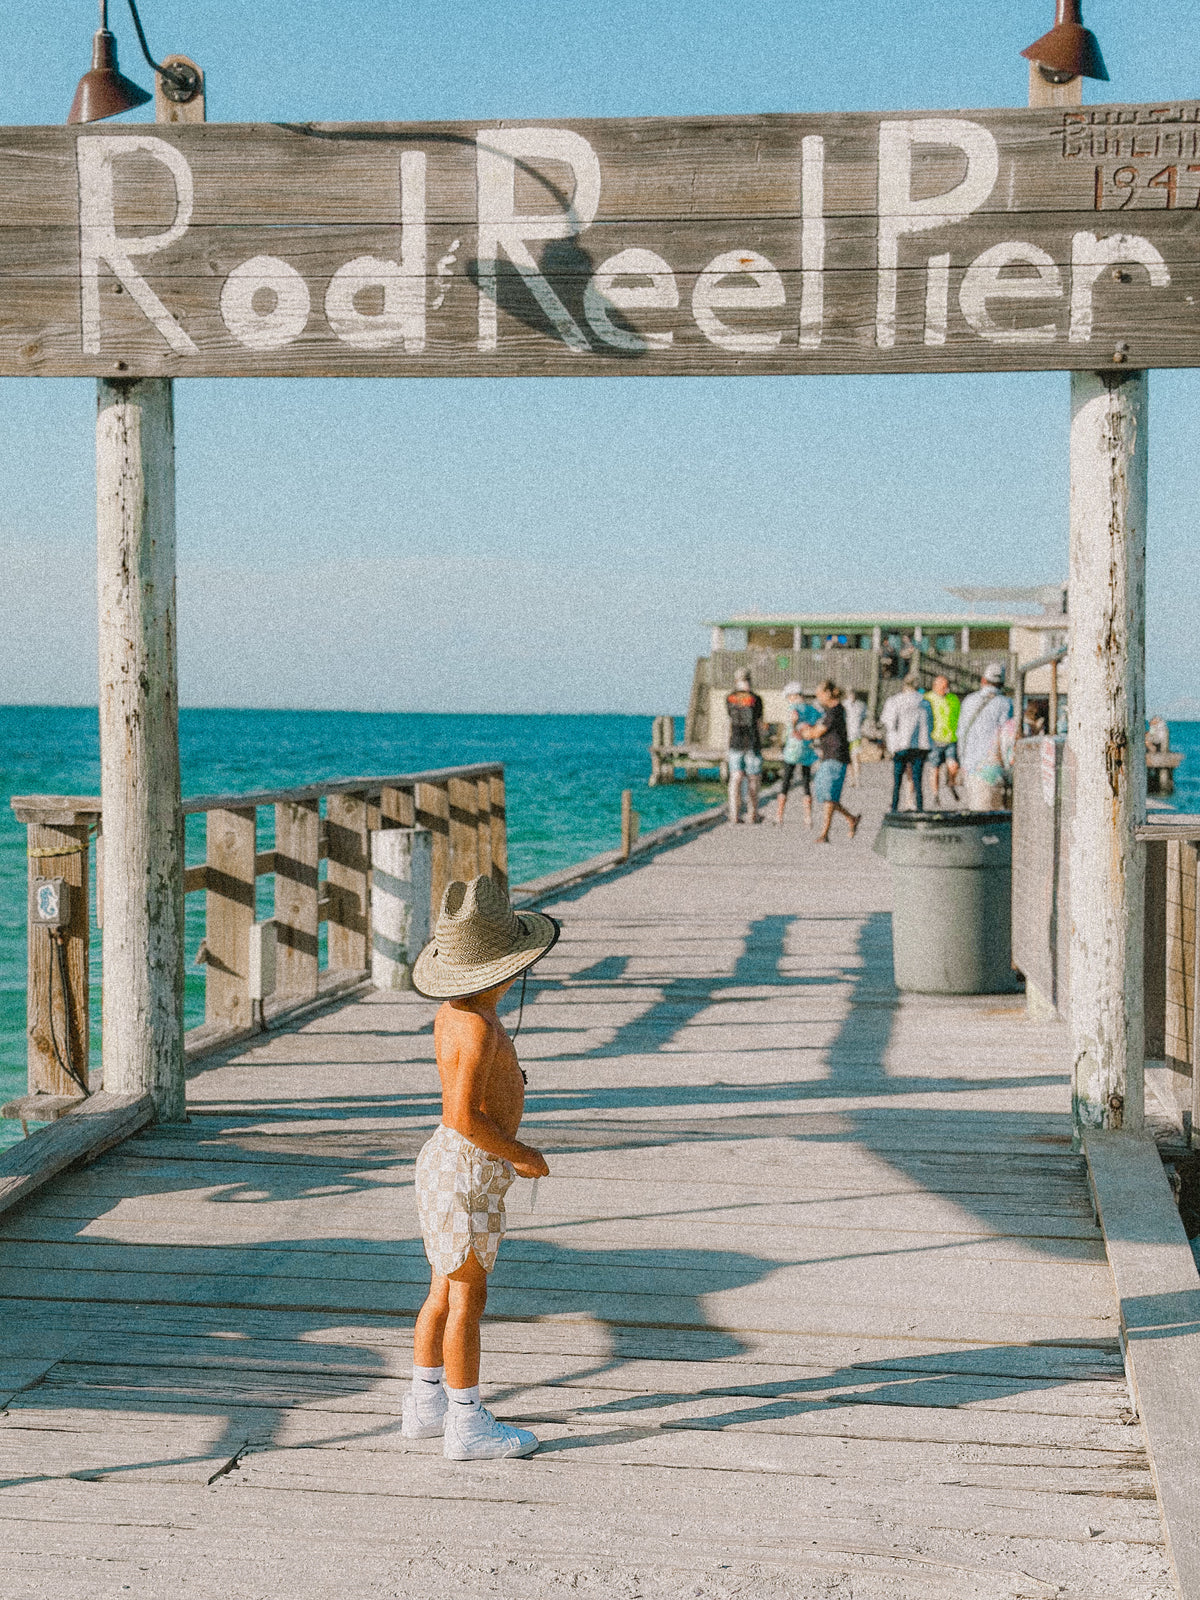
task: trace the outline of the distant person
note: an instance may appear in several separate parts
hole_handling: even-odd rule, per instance
[[[787,798],[794,781],[798,781],[803,800],[805,826],[811,830],[813,819],[812,787],[811,783],[812,771],[817,761],[817,752],[812,740],[802,738],[798,730],[800,724],[815,725],[820,719],[820,709],[806,703],[800,684],[793,682],[785,686],[783,694],[788,713],[782,759],[781,785],[777,805],[776,824],[783,825]]]
[[[729,725],[728,762],[729,781],[728,798],[730,823],[741,822],[741,790],[744,776],[748,789],[750,822],[757,823],[761,821],[758,804],[762,770],[763,702],[753,691],[749,671],[741,670],[735,680],[735,690],[725,698]]]
[[[933,774],[933,803],[940,808],[942,770],[945,769],[947,789],[956,802],[960,798],[956,787],[959,771],[956,740],[961,706],[959,697],[951,692],[948,678],[942,673],[934,678],[932,686],[926,695],[932,711],[932,740],[928,762]]]
[[[860,752],[863,726],[865,721],[867,708],[854,689],[849,688],[843,703],[845,712],[850,754],[850,768],[849,775],[852,786],[860,787]]]
[[[1151,753],[1165,752],[1169,750],[1170,744],[1170,736],[1167,721],[1160,715],[1155,715],[1149,719],[1145,742],[1147,751]]]
[[[966,808],[973,811],[1000,809],[1005,807],[1008,764],[1006,758],[1011,741],[1012,703],[1003,693],[1004,667],[995,661],[987,666],[982,676],[981,687],[962,702],[957,731],[958,757],[964,780]]]
[[[899,677],[901,672],[900,656],[892,640],[888,638],[883,641],[880,648],[880,670],[882,678],[890,680]]]
[[[821,713],[820,721],[813,724],[798,724],[800,737],[815,740],[819,754],[813,778],[813,798],[823,806],[821,829],[815,842],[828,843],[831,824],[835,812],[847,818],[850,839],[854,837],[861,817],[851,812],[840,803],[850,756],[844,707],[841,702],[841,692],[832,680],[826,679],[816,692],[817,705]]]
[[[905,633],[902,637],[900,648],[898,653],[902,668],[906,675],[911,669],[914,659],[918,653],[912,635]]]
[[[915,809],[923,812],[923,769],[931,747],[933,719],[931,705],[919,690],[915,676],[911,675],[905,679],[901,691],[886,700],[881,719],[885,734],[887,749],[893,760],[893,784],[891,812],[899,811],[903,779],[907,771],[912,783]]]

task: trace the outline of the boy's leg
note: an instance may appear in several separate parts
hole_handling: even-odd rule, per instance
[[[827,800],[823,805],[823,812],[821,828],[817,835],[817,842],[829,842],[829,832],[835,808],[835,803]]]
[[[904,761],[902,753],[898,752],[893,757],[893,789],[890,809],[894,812],[899,809],[902,782],[904,771]]]
[[[464,1264],[446,1279],[448,1290],[448,1311],[444,1325],[443,1349],[447,1388],[463,1390],[477,1386],[479,1381],[480,1351],[480,1324],[487,1300],[487,1274],[472,1250]]]
[[[759,822],[759,811],[758,806],[761,776],[753,774],[748,776],[748,790],[749,796],[748,815],[751,822]]]
[[[742,777],[740,769],[736,770],[731,768],[728,789],[729,817],[730,822],[734,824],[738,823],[740,810],[740,793]]]
[[[414,1364],[423,1367],[443,1366],[443,1341],[450,1300],[450,1285],[448,1279],[435,1272],[432,1276],[429,1293],[417,1317],[414,1330]]]

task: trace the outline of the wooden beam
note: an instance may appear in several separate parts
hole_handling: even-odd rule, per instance
[[[241,1028],[251,1023],[248,974],[250,928],[255,919],[256,810],[249,808],[209,811],[206,824],[207,884],[205,942],[206,952],[205,1023]]]
[[[189,798],[182,803],[184,814],[194,814],[217,808],[233,808],[321,798],[328,795],[350,793],[366,797],[380,796],[385,788],[413,789],[418,784],[442,784],[451,777],[468,778],[503,773],[503,765],[496,763],[478,763],[375,778],[367,777],[334,780],[276,790],[254,791],[242,794],[204,795]]]
[[[319,803],[316,799],[275,804],[274,918],[277,932],[276,967],[276,994],[279,998],[300,999],[317,994],[319,958]]]
[[[0,1153],[0,1213],[24,1200],[77,1161],[92,1159],[155,1120],[155,1101],[150,1094],[100,1092],[71,1112]]]
[[[1143,1120],[1144,1015],[1143,1006],[1144,854],[1135,834],[1145,818],[1145,565],[1148,392],[1145,372],[1117,374],[1077,373],[1071,379],[1071,472],[1068,750],[1073,763],[1075,801],[1069,852],[1071,913],[1069,1017],[1076,1126],[1140,1131]]]
[[[370,861],[366,798],[361,794],[331,794],[327,802],[326,817],[328,848],[327,894],[328,960],[330,969],[361,971],[369,967],[369,887]]]
[[[102,380],[98,386],[97,477],[100,762],[106,873],[103,936],[103,1061],[107,1088],[115,1093],[152,1093],[160,1118],[173,1121],[184,1116],[183,1033],[183,828],[180,810],[175,590],[175,492],[173,398],[167,380]]]

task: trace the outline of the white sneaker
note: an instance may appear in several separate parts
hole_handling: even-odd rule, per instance
[[[532,1432],[499,1422],[485,1407],[450,1405],[445,1421],[443,1454],[449,1460],[485,1460],[528,1456],[538,1448],[539,1440]]]
[[[419,1380],[414,1380],[402,1407],[401,1436],[408,1439],[417,1439],[439,1437],[443,1435],[447,1409],[449,1403],[444,1384],[431,1385]]]

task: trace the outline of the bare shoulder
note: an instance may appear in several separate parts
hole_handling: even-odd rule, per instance
[[[495,1047],[495,1031],[488,1019],[471,1010],[445,1002],[440,1009],[435,1022],[435,1038],[439,1055],[483,1057],[490,1055]]]

